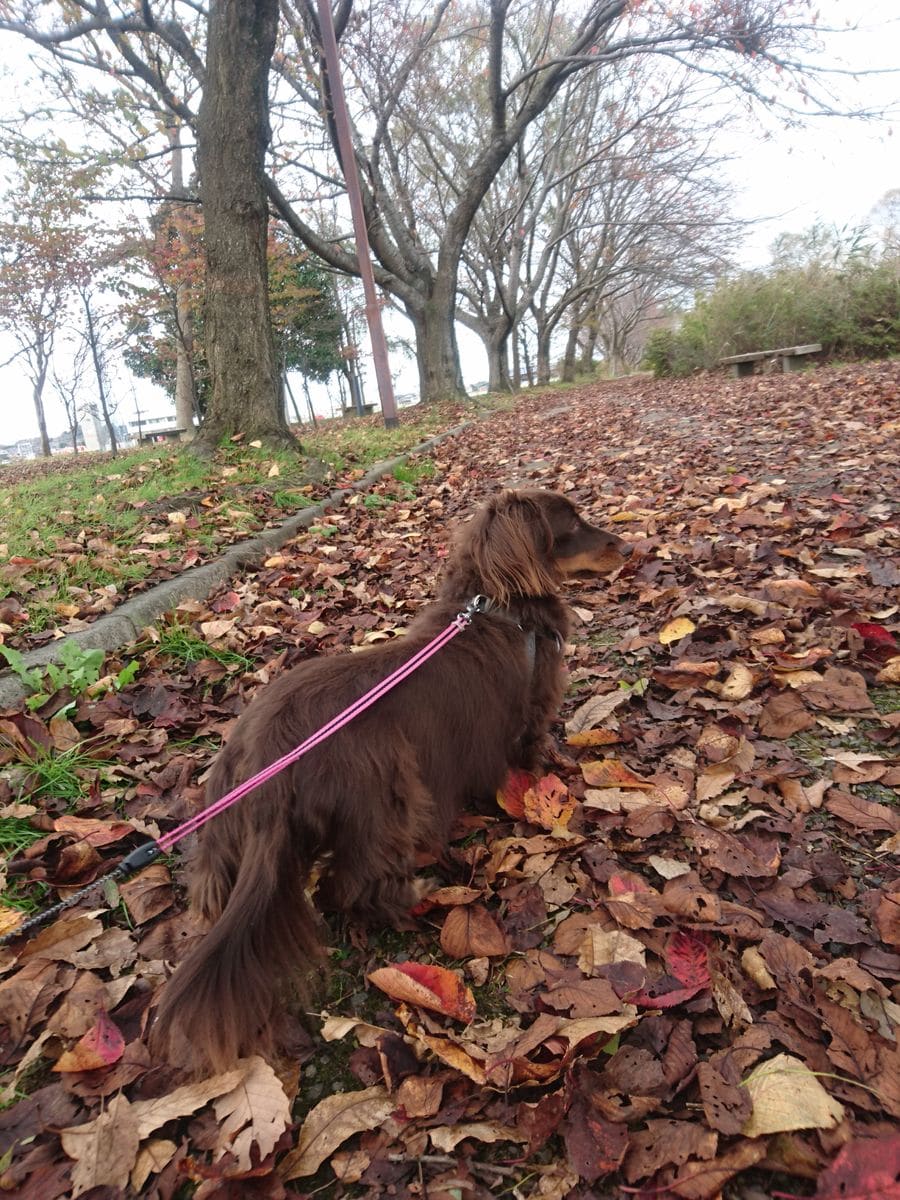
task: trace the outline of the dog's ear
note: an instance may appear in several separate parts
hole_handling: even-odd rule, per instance
[[[552,532],[540,505],[529,496],[508,489],[492,499],[474,520],[471,530],[471,552],[477,572],[481,576],[487,594],[501,604],[507,604],[513,596],[546,596],[557,594],[560,575],[552,557],[553,539]]]

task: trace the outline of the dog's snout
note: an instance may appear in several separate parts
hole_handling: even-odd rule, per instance
[[[618,548],[620,553],[623,558],[627,558],[632,555],[634,548],[632,543],[621,541]]]

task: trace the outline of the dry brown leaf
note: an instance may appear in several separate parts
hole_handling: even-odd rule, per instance
[[[883,684],[900,684],[900,655],[889,660],[876,676],[876,682]]]
[[[592,697],[580,706],[566,723],[565,727],[568,737],[594,728],[607,718],[617,708],[630,699],[630,693],[623,690],[619,690]]]
[[[136,1121],[139,1138],[143,1140],[167,1122],[180,1117],[194,1114],[215,1097],[232,1091],[244,1076],[244,1069],[239,1066],[232,1070],[176,1089],[172,1092],[153,1099],[134,1102],[131,1107]]]
[[[278,1164],[277,1173],[283,1182],[315,1174],[324,1161],[344,1142],[357,1133],[377,1128],[395,1108],[395,1102],[383,1087],[375,1086],[361,1091],[335,1094],[322,1100],[308,1113],[299,1133],[297,1144]]]
[[[719,695],[725,700],[734,701],[741,701],[747,698],[753,690],[755,679],[753,672],[743,664],[736,664],[732,669],[722,685]]]
[[[763,990],[770,990],[776,987],[776,982],[770,973],[763,957],[755,947],[747,947],[743,952],[741,958],[741,964],[748,977]]]
[[[76,1160],[72,1173],[72,1197],[77,1197],[94,1188],[104,1186],[125,1189],[137,1157],[140,1140],[137,1118],[130,1103],[124,1095],[117,1095],[111,1099],[105,1111],[97,1118],[79,1126],[63,1129],[60,1133],[62,1147],[68,1156]]]
[[[644,944],[619,929],[605,930],[595,926],[586,930],[579,950],[578,965],[583,974],[591,976],[598,967],[611,963],[623,961],[632,961],[646,967],[646,952]]]
[[[218,1136],[218,1154],[229,1153],[235,1156],[239,1169],[248,1170],[252,1164],[251,1151],[254,1146],[258,1147],[259,1159],[265,1159],[291,1121],[291,1104],[273,1068],[259,1056],[254,1056],[240,1063],[245,1072],[233,1090],[216,1098],[213,1105],[219,1123]]]
[[[144,1186],[151,1174],[159,1174],[171,1162],[178,1150],[176,1143],[168,1139],[151,1139],[140,1147],[130,1178],[130,1184],[135,1193],[139,1195],[143,1193]]]
[[[477,957],[501,957],[509,952],[508,938],[495,919],[483,906],[472,904],[451,909],[442,926],[440,939],[442,948],[450,958],[459,959]]]
[[[474,1122],[466,1124],[436,1126],[428,1131],[434,1149],[450,1154],[462,1140],[469,1138],[483,1143],[508,1142],[520,1142],[528,1139],[516,1128],[493,1122]]]

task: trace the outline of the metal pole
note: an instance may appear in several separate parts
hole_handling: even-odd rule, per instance
[[[391,429],[399,424],[380,309],[376,294],[360,185],[352,144],[349,119],[342,82],[330,0],[317,0],[320,30],[342,167],[351,208],[360,271],[365,297],[365,308],[371,343],[376,378],[385,426]]]

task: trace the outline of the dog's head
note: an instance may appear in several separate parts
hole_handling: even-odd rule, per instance
[[[478,512],[467,532],[471,554],[488,595],[505,605],[514,596],[547,596],[555,594],[562,579],[579,573],[608,574],[621,567],[631,547],[617,536],[585,522],[572,502],[558,493],[535,490],[507,490],[494,497]]]

